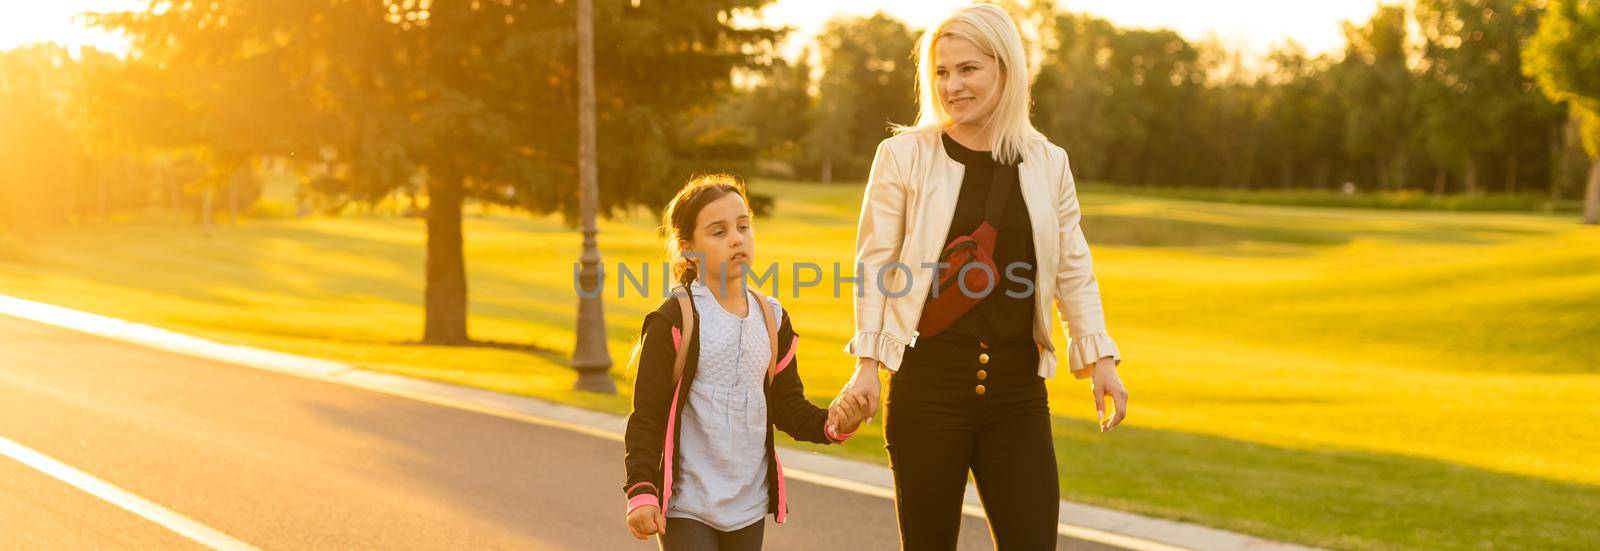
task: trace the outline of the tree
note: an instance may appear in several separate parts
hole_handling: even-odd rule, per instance
[[[134,55],[162,71],[168,92],[193,108],[192,142],[225,169],[252,155],[289,155],[320,174],[313,189],[325,194],[374,202],[420,183],[427,198],[423,342],[442,344],[467,344],[467,281],[463,251],[462,210],[468,200],[517,206],[536,212],[562,211],[573,222],[578,212],[577,174],[573,2],[385,2],[228,0],[197,3],[152,2],[150,10],[101,15],[97,21],[134,37]],[[600,164],[601,212],[659,200],[667,194],[686,140],[672,133],[688,108],[709,103],[727,87],[729,68],[749,61],[744,49],[771,39],[770,30],[731,28],[728,12],[762,5],[760,0],[703,0],[632,5],[610,1],[597,7],[596,35],[612,46],[597,52]]]
[[[865,177],[875,144],[888,136],[891,123],[911,124],[916,114],[915,82],[917,77],[912,55],[916,46],[916,37],[904,23],[880,12],[871,17],[838,18],[829,21],[819,41],[823,70],[807,149],[814,165],[819,167],[821,179],[826,182],[838,177],[853,178]]]
[[[1551,100],[1566,103],[1570,116],[1580,123],[1583,146],[1591,160],[1584,198],[1584,224],[1600,224],[1600,0],[1551,0],[1540,27],[1524,51],[1524,68]]]
[[[1054,42],[1058,45],[1047,53],[1033,87],[1034,117],[1039,130],[1064,147],[1071,157],[1074,173],[1079,179],[1119,177],[1108,173],[1114,144],[1127,128],[1127,121],[1111,112],[1113,97],[1108,72],[1101,70],[1100,64],[1109,61],[1112,36],[1118,31],[1108,21],[1085,15],[1063,14],[1056,18]]]
[[[1056,20],[1058,50],[1047,56],[1035,89],[1041,131],[1060,140],[1074,156],[1074,168],[1084,167],[1085,177],[1112,178],[1139,184],[1152,183],[1195,183],[1193,170],[1200,160],[1191,155],[1168,156],[1194,143],[1200,128],[1195,122],[1205,78],[1197,49],[1171,30],[1120,30],[1097,18],[1069,14]]]
[[[1187,133],[1208,127],[1211,139],[1195,142],[1193,153],[1173,159],[1174,164],[1181,164],[1191,183],[1218,182],[1221,186],[1247,188],[1255,186],[1261,175],[1262,159],[1271,156],[1283,158],[1286,166],[1295,158],[1291,155],[1279,155],[1267,137],[1272,130],[1262,112],[1268,104],[1270,88],[1239,70],[1243,65],[1243,55],[1226,50],[1218,40],[1208,39],[1195,44],[1197,52],[1197,69],[1205,77],[1197,101],[1200,108],[1192,116]],[[1197,163],[1197,159],[1211,159],[1211,169],[1207,170]]]
[[[40,44],[0,53],[0,224],[26,230],[52,223],[75,221],[83,215],[84,191],[80,175],[61,171],[62,167],[79,167],[87,160],[65,115],[64,91],[73,87],[73,62],[64,48]],[[38,190],[53,190],[39,194]]]
[[[87,47],[75,59],[67,49],[54,44],[32,44],[0,53],[0,232],[9,229],[26,235],[44,227],[109,220],[119,213],[140,210],[149,205],[157,190],[152,184],[162,167],[142,152],[124,146],[95,115],[97,74],[122,64],[120,60]]]
[[[596,45],[595,61],[599,204],[601,215],[617,214],[632,206],[663,206],[688,175],[732,161],[749,162],[754,152],[743,150],[736,139],[707,133],[707,128],[692,124],[733,91],[732,72],[761,69],[780,32],[775,29],[734,25],[732,14],[753,12],[771,0],[678,0],[671,2],[598,2],[594,5]],[[521,125],[535,129],[519,168],[530,185],[510,203],[540,213],[561,212],[571,224],[577,221],[578,198],[570,183],[577,179],[576,100],[575,2],[534,2],[520,21],[528,21],[498,60],[498,81],[519,91],[512,99]]]
[[[1346,116],[1343,148],[1351,155],[1372,157],[1379,189],[1388,189],[1399,186],[1405,173],[1407,143],[1410,129],[1415,123],[1413,95],[1416,85],[1414,76],[1407,65],[1407,22],[1405,8],[1396,5],[1384,6],[1363,26],[1345,23],[1346,51],[1341,67],[1339,87],[1346,102]]]
[[[728,124],[748,131],[758,154],[764,158],[793,163],[800,159],[805,141],[812,129],[815,103],[810,93],[812,67],[808,60],[810,54],[809,50],[801,53],[796,61],[776,60],[763,76],[759,84],[738,94],[729,105]]]
[[[1507,190],[1515,189],[1519,158],[1544,156],[1549,112],[1520,70],[1522,45],[1533,32],[1538,18],[1537,5],[1509,0],[1419,0],[1416,14],[1426,45],[1423,58],[1425,79],[1418,93],[1423,105],[1423,121],[1427,148],[1441,165],[1458,164],[1467,193],[1479,193],[1479,170],[1488,154],[1499,151],[1505,160]],[[1534,120],[1535,131],[1521,130]]]
[[[1299,45],[1292,42],[1268,56],[1269,70],[1260,76],[1265,104],[1262,110],[1267,136],[1265,149],[1280,165],[1282,188],[1297,187],[1302,180],[1313,181],[1318,188],[1326,188],[1334,165],[1344,159],[1339,147],[1346,131],[1342,116],[1348,106],[1336,86],[1341,67],[1325,56],[1309,57]]]

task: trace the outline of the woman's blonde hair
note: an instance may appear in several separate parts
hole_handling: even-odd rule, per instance
[[[893,127],[896,134],[925,130],[945,129],[952,124],[952,118],[938,97],[936,67],[933,59],[936,43],[947,37],[961,38],[971,42],[983,53],[998,60],[1001,70],[1001,94],[990,118],[984,124],[993,125],[992,155],[997,162],[1010,163],[1020,161],[1026,141],[1044,138],[1031,124],[1030,113],[1029,74],[1026,51],[1016,24],[1004,10],[992,4],[977,4],[957,9],[921,37],[917,53],[919,114],[915,125]]]

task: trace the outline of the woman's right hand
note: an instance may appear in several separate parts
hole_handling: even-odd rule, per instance
[[[863,357],[858,359],[857,368],[854,375],[841,392],[840,397],[835,399],[836,404],[842,399],[848,396],[854,396],[859,397],[867,403],[867,422],[875,417],[880,405],[880,394],[879,363],[875,359]]]
[[[659,533],[664,534],[666,530],[666,520],[659,507],[652,505],[644,505],[630,511],[627,516],[627,523],[630,531],[636,539],[645,540],[651,535]]]

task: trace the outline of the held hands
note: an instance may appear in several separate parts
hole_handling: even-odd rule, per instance
[[[666,520],[659,507],[652,505],[644,505],[630,511],[627,515],[627,521],[628,527],[633,536],[641,540],[645,540],[651,535],[659,533],[664,535],[666,531]]]
[[[866,404],[865,417],[869,421],[876,415],[880,402],[881,383],[879,377],[879,364],[875,359],[863,357],[857,359],[857,367],[855,373],[835,400],[836,404],[847,397],[858,397]]]
[[[866,418],[868,414],[868,406],[865,398],[859,395],[847,394],[840,394],[828,408],[828,414],[827,425],[832,427],[835,434],[853,433]]]

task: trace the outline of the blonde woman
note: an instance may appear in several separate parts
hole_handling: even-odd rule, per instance
[[[1050,307],[1058,307],[1068,331],[1067,365],[1077,379],[1089,378],[1102,432],[1115,428],[1125,418],[1127,395],[1116,369],[1121,357],[1107,330],[1088,245],[1079,225],[1081,214],[1066,153],[1041,135],[1030,123],[1029,73],[1022,42],[1013,19],[994,5],[974,5],[957,10],[923,36],[918,53],[920,113],[917,123],[879,144],[862,203],[857,237],[858,291],[855,302],[856,333],[845,350],[857,359],[857,370],[840,399],[865,399],[875,414],[880,392],[879,368],[890,372],[884,404],[886,442],[894,475],[902,548],[920,550],[955,549],[968,471],[974,476],[998,550],[1055,548],[1059,490],[1045,382],[1057,372],[1057,353],[1051,342]],[[1108,397],[1115,404],[1112,416],[1105,413]]]

